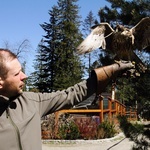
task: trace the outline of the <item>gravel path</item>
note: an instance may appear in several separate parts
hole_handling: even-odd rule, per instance
[[[131,150],[133,148],[134,142],[129,140],[127,137],[126,139],[123,133],[121,133],[116,136],[112,138],[107,139],[93,140],[72,140],[74,141],[57,140],[43,141],[42,150]]]

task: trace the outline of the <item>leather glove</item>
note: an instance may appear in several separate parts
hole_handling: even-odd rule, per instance
[[[96,92],[97,95],[101,94],[104,90],[110,81],[116,80],[116,79],[118,75],[123,73],[124,72],[129,69],[134,68],[134,64],[130,63],[132,62],[128,62],[122,63],[124,62],[117,62],[119,63],[114,63],[114,64],[102,67],[95,69],[91,72],[91,77],[96,76],[97,83]]]

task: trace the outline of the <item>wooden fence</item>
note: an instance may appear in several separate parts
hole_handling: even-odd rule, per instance
[[[112,121],[114,121],[116,118],[116,116],[121,115],[128,116],[126,117],[130,120],[137,120],[137,112],[135,108],[129,107],[128,108],[117,100],[114,100],[108,97],[108,108],[104,108],[104,102],[103,97],[100,97],[99,100],[99,109],[69,109],[61,110],[55,113],[55,118],[57,123],[60,114],[66,113],[77,114],[84,114],[95,113],[99,116],[100,122],[103,122],[105,119],[106,118]]]
[[[118,122],[117,117],[118,115],[122,115],[127,116],[129,120],[137,120],[137,114],[136,109],[129,107],[128,108],[117,100],[114,100],[108,97],[109,98],[104,98],[100,97],[99,100],[99,104],[97,108],[98,109],[68,109],[55,112],[55,119],[54,121],[55,127],[52,131],[51,127],[49,130],[48,128],[48,124],[46,121],[46,126],[42,126],[44,127],[42,131],[42,138],[45,139],[52,139],[57,135],[58,131],[59,121],[58,122],[59,118],[60,115],[65,113],[74,114],[73,116],[77,119],[78,119],[77,121],[82,120],[82,123],[84,126],[83,121],[85,119],[93,118],[91,120],[95,119],[94,120],[96,124],[98,122],[98,124],[102,122],[106,119],[107,119],[114,122],[116,125]],[[91,123],[89,126],[90,128],[88,129],[92,129],[92,130],[90,135],[92,136],[95,132],[92,131],[95,129],[94,126],[95,124],[92,124],[92,128],[91,127]],[[86,128],[87,130],[88,126],[86,123]],[[89,130],[88,132],[90,132]],[[81,114],[83,115],[80,115]],[[87,116],[89,117],[86,117]]]

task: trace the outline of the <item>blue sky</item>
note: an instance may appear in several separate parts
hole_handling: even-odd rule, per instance
[[[46,35],[43,29],[41,28],[39,24],[43,24],[44,22],[48,22],[49,18],[49,16],[48,11],[52,9],[50,8],[54,5],[57,4],[57,0],[1,0],[0,17],[0,48],[5,47],[5,43],[8,42],[10,50],[15,44],[19,43],[25,39],[29,39],[31,46],[30,52],[31,50],[31,54],[35,54],[34,52],[42,37],[42,35]],[[106,0],[79,0],[78,2],[79,8],[80,6],[79,14],[82,18],[83,21],[91,10],[95,16],[97,16],[98,10],[102,7],[109,4]],[[32,58],[30,54],[27,58],[27,66],[28,71],[31,71],[32,62],[33,56]]]

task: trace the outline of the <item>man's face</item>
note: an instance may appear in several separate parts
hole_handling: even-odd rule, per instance
[[[15,96],[16,96],[22,93],[23,92],[24,82],[24,81],[27,77],[22,71],[21,65],[20,64],[18,60],[16,59],[13,60],[6,63],[8,64],[6,64],[9,71],[8,70],[7,78],[3,79],[1,79],[1,81],[0,94],[9,98]]]

